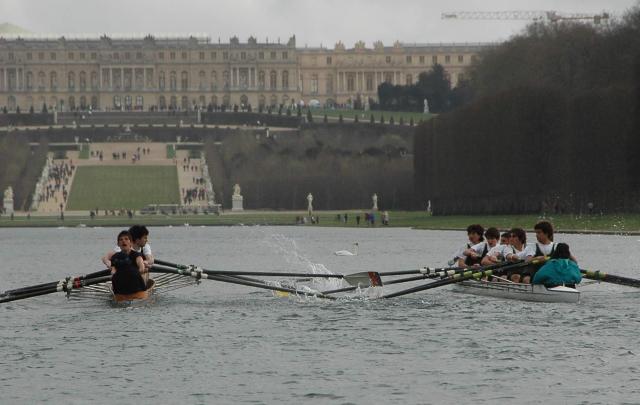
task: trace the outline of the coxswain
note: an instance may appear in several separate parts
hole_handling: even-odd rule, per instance
[[[132,237],[129,231],[123,231],[118,234],[117,241],[120,251],[115,253],[111,257],[112,289],[115,294],[132,294],[141,291],[145,291],[147,284],[143,276],[147,271],[144,265],[142,255],[138,252],[132,249]]]
[[[477,224],[472,224],[467,227],[467,234],[469,242],[465,244],[458,250],[453,259],[449,261],[449,265],[455,265],[459,267],[466,267],[465,264],[466,258],[464,254],[464,251],[479,243],[484,241],[483,235],[484,233],[484,229],[481,225]]]
[[[154,257],[152,253],[151,248],[148,242],[149,231],[144,225],[134,225],[129,228],[128,232],[130,233],[132,240],[132,250],[136,251],[142,254],[143,261],[144,265],[147,270],[154,264]],[[111,257],[120,250],[119,246],[116,246],[102,257],[102,261],[107,267],[111,267]],[[148,272],[143,275],[146,283],[148,280]]]
[[[544,284],[547,288],[551,288],[564,285],[573,289],[582,280],[581,272],[575,261],[571,260],[571,255],[569,247],[566,243],[558,243],[555,248],[549,260],[537,271],[533,277],[533,284]]]

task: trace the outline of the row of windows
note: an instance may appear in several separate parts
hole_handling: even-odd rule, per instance
[[[135,56],[135,59],[140,60],[144,58],[145,53],[141,52],[122,52],[124,53],[115,52],[109,55],[115,60],[132,60]],[[178,54],[181,60],[188,60],[188,52],[167,52],[161,51],[157,53],[157,58],[164,61],[166,56],[170,60],[177,60]],[[210,60],[217,60],[219,55],[217,51],[213,51],[208,53],[201,51],[198,55],[199,61]],[[415,59],[419,64],[425,64],[426,60],[425,55],[420,55],[415,58],[414,55],[406,55],[405,60],[406,64],[413,64]],[[96,52],[87,53],[83,52],[77,53],[78,60],[96,60],[98,55]],[[245,60],[255,56],[253,53],[242,52],[233,54],[234,59]],[[431,64],[442,62],[442,56],[431,55]],[[268,53],[269,60],[277,60],[277,52],[273,51]],[[229,60],[230,55],[227,50],[221,53],[222,60]],[[71,52],[67,53],[67,60],[76,60],[76,53]],[[257,53],[258,60],[265,60],[266,53],[261,51]],[[45,60],[46,52],[38,52],[37,55],[38,60]],[[49,52],[49,60],[57,60],[57,52]],[[15,61],[15,55],[12,51],[7,54],[8,61]],[[451,63],[452,58],[451,55],[444,55],[444,63]],[[465,59],[464,55],[457,55],[457,63],[464,63]],[[26,60],[33,60],[34,54],[31,52],[26,52]],[[281,60],[288,60],[288,52],[281,52]],[[326,60],[326,65],[332,65],[332,57],[327,55]],[[387,64],[391,64],[393,60],[392,56],[386,56],[385,60]],[[475,60],[475,55],[471,55],[471,60]]]
[[[108,54],[101,54],[104,56],[110,56],[115,60],[131,60],[134,58],[140,60],[144,58],[145,52],[115,52]],[[67,52],[67,60],[76,60],[76,55],[78,60],[96,60],[99,55],[95,52],[88,53],[82,52],[77,53],[73,52]],[[181,60],[188,60],[188,52],[167,52],[161,51],[157,53],[158,59],[164,60],[166,55],[169,60],[177,60],[178,54]],[[218,51],[206,53],[201,51],[198,55],[198,60],[207,60],[207,54],[210,60],[217,60],[218,56]],[[265,60],[265,56],[268,56],[270,60],[276,60],[278,57],[278,53],[274,51],[267,53],[262,51],[257,53],[258,60]],[[243,52],[231,54],[236,59],[245,60],[256,56],[252,53]],[[10,62],[16,60],[16,56],[14,52],[7,52],[7,58]],[[36,52],[38,60],[45,60],[47,53],[43,52]],[[49,60],[57,60],[57,52],[48,52]],[[230,54],[228,51],[221,52],[222,60],[229,60]],[[34,53],[28,52],[25,54],[26,60],[34,60]],[[280,56],[282,60],[288,60],[288,52],[280,52]]]

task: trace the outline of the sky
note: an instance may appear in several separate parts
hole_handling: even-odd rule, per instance
[[[500,42],[521,31],[526,25],[527,21],[442,20],[441,13],[451,11],[553,10],[568,13],[600,13],[604,11],[619,16],[633,6],[640,6],[640,0],[609,0],[605,1],[587,0],[451,0],[445,1],[413,0],[160,0],[0,0],[0,23],[8,22],[37,33],[47,34],[160,33],[200,33],[208,35],[215,41],[228,42],[230,37],[236,36],[244,43],[251,34],[261,42],[285,41],[295,33],[298,47],[332,47],[340,40],[350,49],[360,39],[369,47],[378,40],[390,46],[397,40],[404,43],[447,43]]]

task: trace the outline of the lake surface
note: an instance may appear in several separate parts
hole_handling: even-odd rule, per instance
[[[235,404],[239,403],[422,404],[463,403],[509,404],[513,403],[640,404],[640,290],[605,284],[584,285],[581,304],[538,304],[456,294],[448,286],[390,300],[371,300],[361,296],[330,302],[314,299],[276,298],[268,291],[205,280],[201,284],[161,294],[152,305],[132,308],[113,308],[103,301],[69,301],[60,293],[0,305],[0,403],[134,403]],[[197,264],[209,269],[349,273],[366,270],[389,271],[443,266],[465,237],[463,232],[418,231],[406,229],[346,229],[299,227],[177,227],[151,229],[150,241],[157,258],[180,263]],[[101,270],[100,256],[113,246],[118,229],[67,228],[63,229],[0,229],[0,291]],[[603,270],[640,279],[640,242],[636,236],[559,235],[555,240],[568,242],[584,268]],[[335,256],[332,252],[351,248],[357,240],[360,254],[350,257]],[[415,285],[402,284],[385,287],[387,293]]]

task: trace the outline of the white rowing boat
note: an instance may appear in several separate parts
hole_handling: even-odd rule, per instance
[[[577,303],[580,299],[580,293],[577,289],[564,286],[560,286],[551,288],[547,288],[543,285],[538,285],[507,282],[493,282],[478,280],[471,280],[454,284],[453,288],[456,292],[507,299],[513,299],[525,301],[540,302],[563,303]]]

